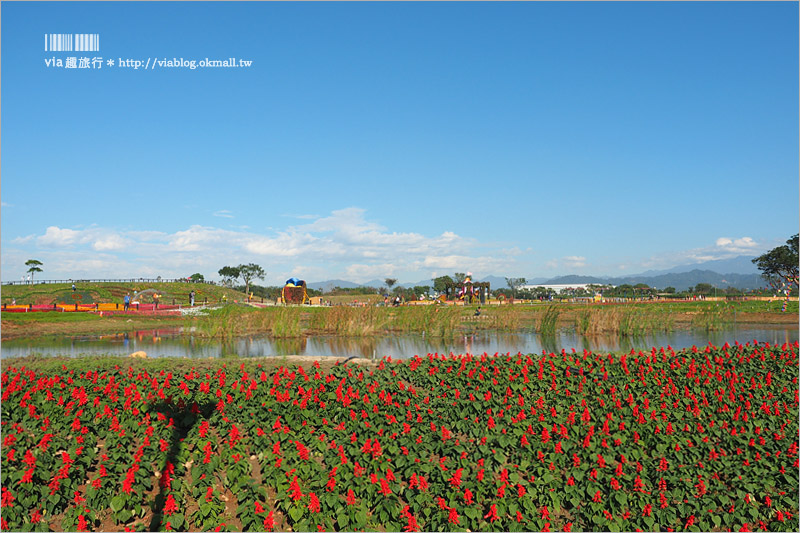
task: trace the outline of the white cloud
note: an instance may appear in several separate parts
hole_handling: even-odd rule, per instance
[[[120,250],[125,248],[126,242],[123,238],[116,234],[112,234],[101,238],[95,241],[92,246],[95,250],[102,251]]]
[[[46,229],[45,234],[41,236],[37,239],[37,243],[43,247],[64,247],[73,245],[77,243],[85,242],[87,240],[83,231],[68,229],[63,229],[55,226],[51,226]]]
[[[392,263],[383,263],[381,264],[359,264],[349,265],[345,271],[345,276],[349,279],[357,279],[362,281],[376,278],[383,279],[386,277],[393,275],[396,268]]]
[[[217,217],[230,218],[234,218],[234,217],[231,211],[227,210],[219,210],[215,212],[214,211],[213,216]]]
[[[565,267],[570,268],[582,268],[586,266],[586,258],[582,256],[568,256],[563,258],[563,263]]]
[[[693,264],[732,258],[743,255],[755,257],[774,246],[774,244],[758,242],[750,237],[733,238],[729,237],[721,237],[715,240],[714,244],[703,247],[655,255],[638,262],[638,266],[647,269],[666,269],[680,265]]]
[[[180,277],[199,271],[212,280],[221,266],[252,262],[260,264],[268,271],[271,283],[280,283],[293,275],[326,279],[342,277],[358,282],[385,276],[424,276],[419,271],[439,270],[495,273],[512,268],[519,251],[513,248],[501,250],[497,244],[482,243],[447,230],[433,237],[411,232],[391,231],[366,217],[366,211],[358,208],[346,208],[276,231],[261,233],[246,229],[226,229],[196,225],[171,233],[138,229],[114,229],[101,227],[77,228],[48,227],[43,234],[17,238],[12,242],[29,249],[25,253],[53,252],[53,263],[58,262],[58,253],[69,251],[88,260],[82,264],[78,259],[58,270],[82,272],[81,264],[97,266],[98,272],[79,275],[122,277],[137,277],[145,275],[160,275],[165,278]],[[100,254],[106,254],[100,263],[94,262]],[[111,272],[99,273],[112,265]]]
[[[737,239],[733,239],[725,237],[718,238],[715,244],[719,252],[735,255],[747,254],[759,249],[760,245],[751,238],[749,237],[742,237]]]
[[[552,259],[546,262],[545,268],[552,271],[560,271],[559,274],[568,274],[571,272],[564,272],[567,270],[572,270],[585,268],[587,265],[587,259],[583,256],[566,256],[559,259]]]

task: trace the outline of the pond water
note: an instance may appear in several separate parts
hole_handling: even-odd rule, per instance
[[[718,346],[736,341],[743,343],[755,341],[774,343],[798,342],[798,329],[793,326],[761,326],[753,328],[739,328],[713,332],[694,330],[684,330],[632,338],[621,338],[617,336],[584,336],[566,330],[549,337],[530,332],[482,332],[448,339],[430,338],[417,334],[394,335],[358,338],[345,338],[334,336],[313,336],[295,339],[274,339],[266,337],[245,337],[224,342],[183,335],[179,328],[139,331],[121,334],[87,337],[50,337],[2,341],[2,358],[20,357],[29,355],[78,357],[92,355],[127,355],[135,351],[145,351],[149,357],[215,358],[231,355],[247,357],[277,357],[294,354],[299,355],[349,357],[382,357],[405,358],[432,353],[476,354],[505,352],[540,353],[543,349],[552,352],[588,349],[597,352],[613,351],[648,350],[653,347],[671,346],[675,350],[694,346],[703,347],[709,343]]]

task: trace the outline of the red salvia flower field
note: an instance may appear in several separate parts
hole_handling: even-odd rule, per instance
[[[153,372],[123,367],[38,373],[8,365],[2,375],[2,489],[0,504],[2,530],[162,530],[383,530],[406,531],[492,530],[515,531],[577,530],[746,531],[798,530],[798,343],[774,346],[752,343],[674,351],[669,347],[620,355],[566,352],[535,355],[429,356],[397,361],[387,357],[373,370],[343,363],[326,372],[317,367],[280,368],[268,374],[254,362],[230,369],[221,361],[217,371]]]

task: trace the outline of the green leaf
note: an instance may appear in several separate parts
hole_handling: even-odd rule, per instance
[[[125,500],[123,496],[119,495],[113,497],[110,504],[112,511],[116,512],[120,511],[125,505]]]
[[[361,509],[355,515],[356,526],[360,529],[363,529],[367,522],[367,516],[365,510]]]
[[[300,520],[300,519],[303,515],[303,509],[300,507],[294,506],[296,507],[291,508],[289,512],[289,514],[293,520],[294,521],[296,522]]]
[[[618,491],[614,494],[615,499],[620,505],[624,507],[627,503],[628,499],[626,494],[624,492]]]

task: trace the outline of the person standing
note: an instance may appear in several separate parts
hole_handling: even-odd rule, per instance
[[[195,294],[194,290],[192,290],[189,295],[190,306],[194,306],[195,298]]]
[[[127,292],[126,295],[124,297],[124,311],[128,311],[130,306],[130,301],[131,301],[129,292],[128,294]]]
[[[76,290],[76,286],[74,282],[72,284],[72,291],[75,292]]]

